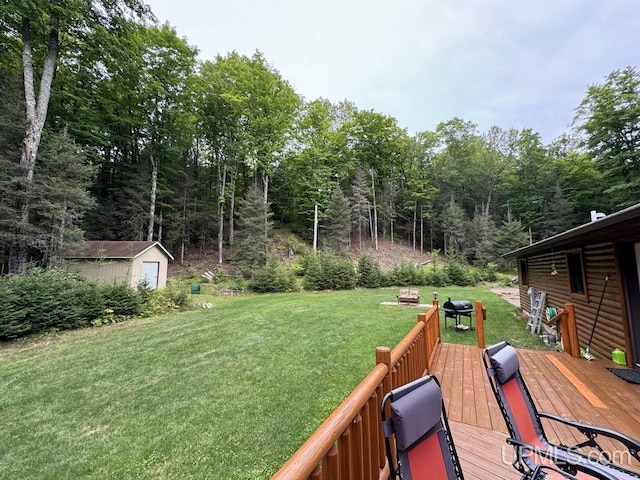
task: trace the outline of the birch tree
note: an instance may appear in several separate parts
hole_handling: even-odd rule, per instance
[[[72,39],[89,36],[97,26],[108,28],[119,23],[115,20],[146,15],[148,7],[138,0],[100,1],[66,0],[25,0],[2,5],[7,21],[5,27],[14,37],[20,39],[21,59],[24,86],[26,127],[21,147],[20,167],[20,180],[17,186],[18,192],[16,206],[18,220],[14,229],[14,238],[10,245],[9,264],[9,273],[25,273],[27,264],[29,248],[36,245],[31,245],[28,233],[30,221],[30,197],[38,153],[47,115],[56,66],[59,59],[61,34],[66,34]],[[42,60],[39,66],[35,60],[41,56]]]

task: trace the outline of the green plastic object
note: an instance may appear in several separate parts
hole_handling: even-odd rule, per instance
[[[619,365],[626,365],[626,356],[625,352],[617,348],[612,352],[612,358],[613,362]]]
[[[191,284],[190,288],[191,294],[200,294],[200,284],[194,283],[196,284]]]

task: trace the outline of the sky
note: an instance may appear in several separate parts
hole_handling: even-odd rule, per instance
[[[438,124],[456,117],[476,123],[481,134],[494,125],[507,129],[532,129],[547,143],[570,130],[576,109],[585,96],[589,85],[604,83],[609,72],[640,64],[640,0],[548,0],[530,1],[506,0],[229,0],[145,0],[161,23],[168,22],[189,44],[198,48],[200,60],[213,60],[234,51],[250,57],[257,49],[291,86],[308,101],[324,98],[334,103],[349,99],[359,110],[371,110],[392,117],[412,135],[422,131],[433,131]]]

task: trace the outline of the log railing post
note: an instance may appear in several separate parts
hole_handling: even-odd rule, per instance
[[[338,447],[340,452],[340,466],[341,478],[348,480],[353,479],[353,465],[352,460],[353,458],[351,428],[349,427],[342,433],[338,443]]]
[[[340,478],[339,466],[340,468],[339,459],[339,453],[338,448],[334,444],[327,454],[324,459],[325,461],[322,467],[322,478]]]
[[[391,356],[391,352],[390,348],[384,346],[376,347],[376,364],[384,364],[387,368],[387,372],[382,382],[382,386],[383,390],[382,395],[383,396],[390,392],[392,389],[392,373]],[[390,416],[390,411],[386,412],[387,416]]]
[[[476,301],[475,304],[476,326],[478,347],[482,349],[486,347],[485,339],[484,322],[486,318],[486,307],[484,307],[481,301]]]
[[[564,305],[567,313],[564,317],[561,323],[561,333],[563,340],[563,344],[565,351],[575,358],[580,358],[580,350],[577,329],[574,304],[568,303]]]

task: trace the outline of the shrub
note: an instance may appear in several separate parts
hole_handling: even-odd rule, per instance
[[[424,277],[421,272],[420,269],[409,263],[404,262],[395,266],[395,267],[392,273],[393,281],[394,285],[401,286],[421,285],[424,284]]]
[[[0,319],[0,339],[8,339],[39,332],[73,328],[90,325],[91,320],[101,315],[105,307],[104,300],[96,286],[78,275],[61,269],[44,270],[40,269],[30,269],[26,274],[0,277],[0,289],[2,293],[0,303],[3,314]]]
[[[496,263],[490,262],[483,268],[479,272],[483,281],[491,282],[495,282],[498,278],[499,265]]]
[[[75,273],[60,269],[32,269],[23,275],[0,277],[0,310],[3,314],[0,318],[0,340],[11,339],[35,333],[107,324],[122,321],[140,315],[160,314],[187,308],[191,302],[186,286],[170,284],[166,289],[152,290],[142,282],[135,290],[124,284],[101,284],[93,282]]]
[[[148,291],[145,303],[143,304],[141,314],[145,316],[164,314],[184,310],[190,306],[191,302],[187,286],[171,285],[165,288]]]
[[[357,285],[367,288],[378,288],[382,286],[384,281],[383,275],[381,271],[380,264],[369,255],[367,254],[361,256],[358,262],[358,280]]]
[[[468,266],[455,259],[450,258],[445,265],[445,270],[450,281],[453,285],[460,286],[470,286],[476,283]]]
[[[143,298],[139,293],[123,283],[113,283],[115,284],[100,285],[98,290],[104,299],[105,309],[110,309],[115,316],[122,316],[129,317],[140,314],[142,305]]]
[[[261,293],[280,292],[288,292],[296,290],[296,284],[295,275],[288,269],[276,261],[270,260],[265,267],[258,268],[253,271],[249,284],[249,289],[255,292]]]
[[[295,235],[289,235],[287,242],[287,246],[293,254],[306,256],[310,254],[310,250],[311,250],[309,246],[303,242],[299,241]]]
[[[357,274],[350,260],[343,259],[329,252],[321,252],[319,255],[306,257],[303,263],[305,266],[305,274],[304,285],[307,290],[338,290],[351,289],[355,288],[357,280]]]
[[[425,285],[432,285],[438,287],[445,287],[451,283],[447,274],[443,266],[435,263],[434,263],[423,269],[424,277],[425,281]]]

